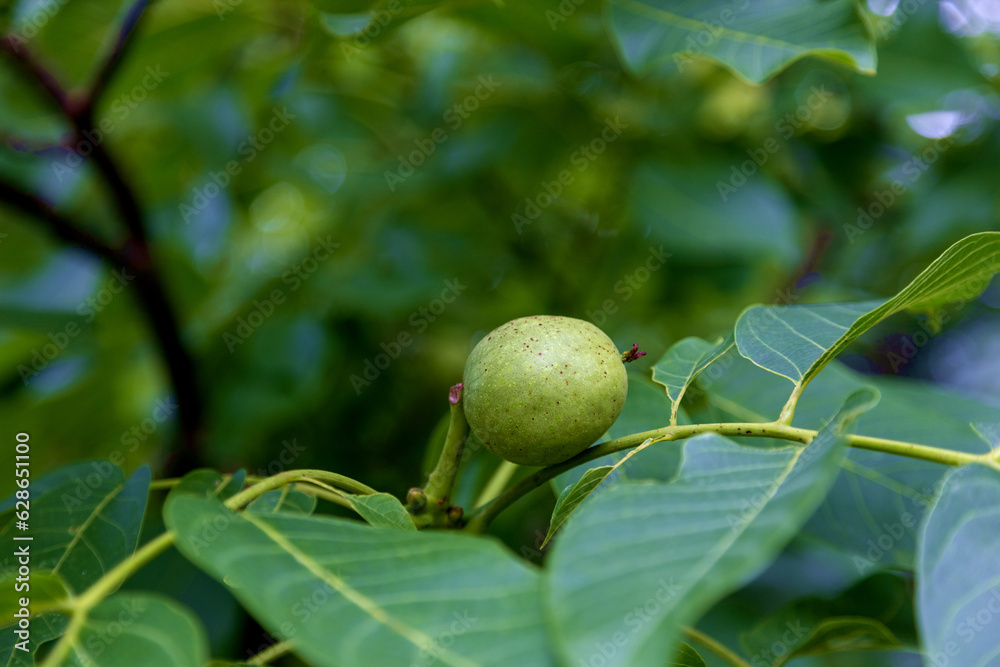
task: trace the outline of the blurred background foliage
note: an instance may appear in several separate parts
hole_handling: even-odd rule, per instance
[[[204,465],[264,475],[285,466],[333,469],[399,495],[423,481],[425,449],[446,410],[446,389],[460,379],[466,354],[482,334],[514,317],[545,312],[590,319],[624,348],[637,341],[650,354],[635,365],[637,379],[671,344],[688,335],[716,338],[751,304],[857,300],[892,295],[951,243],[972,232],[998,228],[1000,15],[995,3],[912,1],[913,12],[882,1],[854,10],[878,50],[876,76],[816,56],[798,59],[761,86],[714,60],[693,57],[634,70],[622,64],[630,38],[600,2],[412,2],[224,0],[152,2],[127,57],[95,112],[109,149],[136,190],[149,221],[149,234],[205,395]],[[161,355],[129,288],[117,292],[113,270],[91,255],[53,240],[39,223],[9,207],[0,212],[0,424],[31,433],[36,471],[75,460],[123,455],[126,471],[144,462],[158,467],[178,434]],[[93,166],[70,153],[71,128],[8,59],[0,59],[0,174],[84,219],[104,239],[122,238],[123,228]],[[1000,289],[996,284],[953,318],[906,364],[893,364],[919,323],[904,315],[882,326],[845,360],[861,372],[918,376],[1000,405]],[[88,86],[129,9],[119,0],[22,1],[4,4],[3,23],[71,90]],[[552,498],[546,488],[497,526],[516,551],[544,531]],[[20,370],[72,323],[80,330],[25,383]],[[235,611],[212,627],[215,644],[239,642]]]

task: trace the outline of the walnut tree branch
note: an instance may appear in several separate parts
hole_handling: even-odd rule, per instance
[[[168,458],[164,470],[169,475],[201,465],[200,444],[203,433],[203,405],[193,360],[182,340],[179,322],[160,276],[149,245],[143,212],[138,199],[123,173],[100,139],[91,142],[94,126],[93,110],[123,61],[133,40],[132,35],[149,0],[138,0],[130,9],[109,56],[99,71],[91,90],[81,98],[67,93],[49,70],[11,35],[0,39],[0,48],[51,100],[72,125],[76,136],[75,146],[85,141],[93,145],[89,157],[100,173],[128,231],[127,239],[119,248],[102,241],[75,222],[57,213],[40,198],[8,184],[0,186],[4,201],[40,219],[56,237],[86,249],[133,274],[137,300],[149,323],[159,346],[177,399],[180,431],[180,446]]]

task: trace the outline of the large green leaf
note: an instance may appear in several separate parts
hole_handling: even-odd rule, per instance
[[[216,499],[182,495],[167,499],[165,521],[176,532],[178,550],[230,588],[235,596],[275,637],[291,639],[295,652],[317,666],[365,664],[405,665],[435,658],[443,665],[551,665],[543,627],[539,575],[491,540],[447,533],[421,533],[372,527],[338,518],[284,514],[233,514]]]
[[[812,597],[794,601],[761,621],[741,637],[741,644],[752,663],[760,662],[779,667],[801,656],[835,652],[866,650],[916,650],[916,638],[910,581],[899,574],[879,573],[856,584],[833,599]]]
[[[136,547],[145,510],[151,472],[143,465],[126,480],[120,468],[104,460],[74,467],[77,472],[73,476],[62,477],[42,494],[31,499],[31,516],[28,534],[32,536],[32,567],[60,575],[75,593],[86,589],[114,566],[132,554]],[[6,543],[17,532],[13,521],[0,530],[0,538]],[[8,569],[11,559],[12,548],[4,558],[4,571]]]
[[[1000,270],[1000,232],[986,232],[966,237],[951,246],[895,296],[881,303],[774,306],[755,306],[744,311],[736,325],[736,342],[741,354],[763,368],[792,380],[797,385],[788,406],[793,409],[799,392],[831,361],[863,333],[884,319],[903,310],[932,313],[946,304],[962,304],[981,294],[989,284],[991,276]]]
[[[144,667],[202,667],[209,657],[208,644],[203,627],[190,611],[168,598],[149,594],[117,594],[102,601],[87,613],[85,620],[75,633],[68,656],[60,663],[60,667],[132,667],[140,663]],[[64,641],[71,639],[68,634]]]
[[[860,390],[849,397],[844,406],[809,446],[768,449],[744,447],[711,433],[686,442],[682,471],[674,483],[620,484],[605,491],[568,522],[556,543],[549,561],[547,594],[553,637],[568,662],[586,664],[599,651],[611,665],[660,665],[676,648],[678,627],[697,618],[710,604],[763,568],[798,530],[819,503],[834,480],[843,451],[843,430],[862,412],[873,406],[878,396],[873,390]]]
[[[612,0],[607,7],[612,36],[626,65],[642,75],[671,63],[682,69],[692,56],[709,56],[751,82],[763,82],[795,60],[812,54],[847,64],[867,73],[874,73],[876,64],[875,47],[852,0],[675,0]]]
[[[851,448],[842,464],[842,471],[824,502],[806,526],[806,530],[852,555],[857,575],[866,575],[879,568],[913,568],[918,523],[934,494],[935,485],[948,469],[938,464],[881,452]],[[859,375],[834,361],[804,392],[796,410],[795,426],[818,429],[827,419],[830,404],[862,386],[874,386],[881,394],[879,405],[859,418],[855,430],[858,434],[905,441],[971,453],[984,453],[989,449],[968,424],[996,419],[998,409],[943,388],[913,380]],[[787,382],[777,375],[766,372],[740,356],[706,387],[707,399],[714,409],[698,415],[699,421],[733,420],[764,421],[776,414],[787,397]]]
[[[1000,637],[995,628],[1000,619],[1000,471],[982,466],[965,466],[946,475],[940,495],[921,526],[916,573],[918,622],[925,650],[931,664],[967,665],[971,667],[989,667],[1000,664]]]

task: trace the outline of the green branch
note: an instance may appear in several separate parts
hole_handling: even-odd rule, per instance
[[[483,532],[497,515],[523,496],[560,474],[585,463],[617,452],[637,447],[648,439],[677,441],[705,433],[714,433],[725,436],[774,438],[807,445],[818,431],[793,427],[779,422],[761,423],[739,423],[717,423],[669,426],[630,435],[596,445],[564,462],[541,469],[519,481],[488,504],[476,509],[470,516],[465,529],[475,532]],[[988,455],[972,454],[912,443],[858,435],[846,435],[847,444],[852,447],[894,454],[952,466],[980,463],[1000,469],[1000,464],[992,460]]]
[[[137,550],[134,554],[111,569],[75,600],[70,621],[65,631],[45,660],[41,667],[56,667],[64,661],[86,622],[90,611],[104,599],[116,591],[122,583],[158,556],[175,544],[175,534],[169,531],[155,538]],[[317,480],[322,480],[351,493],[366,495],[376,493],[371,487],[339,474],[320,470],[305,469],[286,471],[264,479],[227,499],[224,504],[231,510],[237,511],[269,492],[287,485]]]
[[[450,422],[444,445],[438,460],[423,489],[415,488],[410,490],[407,499],[407,504],[415,525],[419,528],[436,527],[454,527],[460,524],[462,512],[461,508],[451,506],[449,502],[458,470],[461,464],[469,431],[469,427],[464,414],[462,399],[463,383],[452,386],[449,393],[450,413]]]
[[[750,667],[749,663],[734,652],[713,638],[692,627],[685,627],[681,629],[686,638],[703,646],[725,662],[734,667]]]
[[[248,661],[248,664],[255,665],[265,665],[291,652],[292,648],[291,642],[286,640],[281,642],[276,643],[259,652]]]

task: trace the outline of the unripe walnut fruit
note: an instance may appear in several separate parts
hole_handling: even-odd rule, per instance
[[[523,465],[544,466],[561,462],[581,452],[603,435],[621,413],[627,395],[627,375],[621,356],[613,342],[597,327],[583,320],[557,316],[533,316],[513,320],[495,329],[480,341],[469,356],[465,367],[463,397],[465,415],[471,429],[486,448],[509,461]]]

